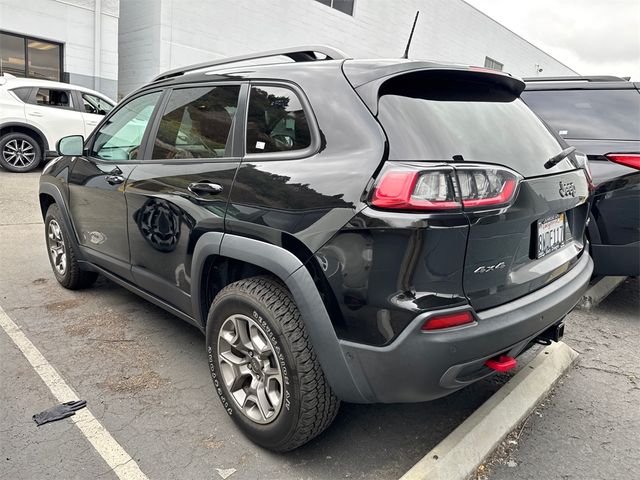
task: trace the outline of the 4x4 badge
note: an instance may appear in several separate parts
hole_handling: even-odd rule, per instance
[[[478,274],[479,273],[485,273],[492,272],[492,271],[504,269],[506,266],[505,262],[500,262],[500,263],[493,265],[485,266],[481,266],[474,270],[474,273]]]
[[[575,197],[576,193],[576,188],[573,182],[566,182],[560,181],[559,184],[559,193],[561,197]]]

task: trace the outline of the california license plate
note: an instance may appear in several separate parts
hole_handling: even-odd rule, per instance
[[[537,254],[536,258],[541,258],[562,247],[565,241],[565,213],[560,213],[537,221]]]

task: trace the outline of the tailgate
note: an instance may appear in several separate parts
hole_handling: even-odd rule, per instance
[[[506,303],[542,287],[568,271],[577,260],[584,248],[583,238],[588,210],[588,184],[582,169],[545,177],[523,180],[513,205],[504,211],[481,213],[467,213],[471,225],[469,233],[463,284],[465,293],[475,309],[479,311]],[[564,232],[553,231],[560,221]]]

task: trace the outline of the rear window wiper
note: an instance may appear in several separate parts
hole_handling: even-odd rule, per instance
[[[562,151],[545,162],[544,166],[547,170],[557,165],[561,161],[574,152],[577,149],[574,147],[568,147]]]

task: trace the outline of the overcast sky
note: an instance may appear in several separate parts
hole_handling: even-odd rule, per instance
[[[516,33],[553,56],[581,74],[588,75],[600,74],[604,75],[631,76],[633,80],[640,81],[640,0],[465,0]]]

